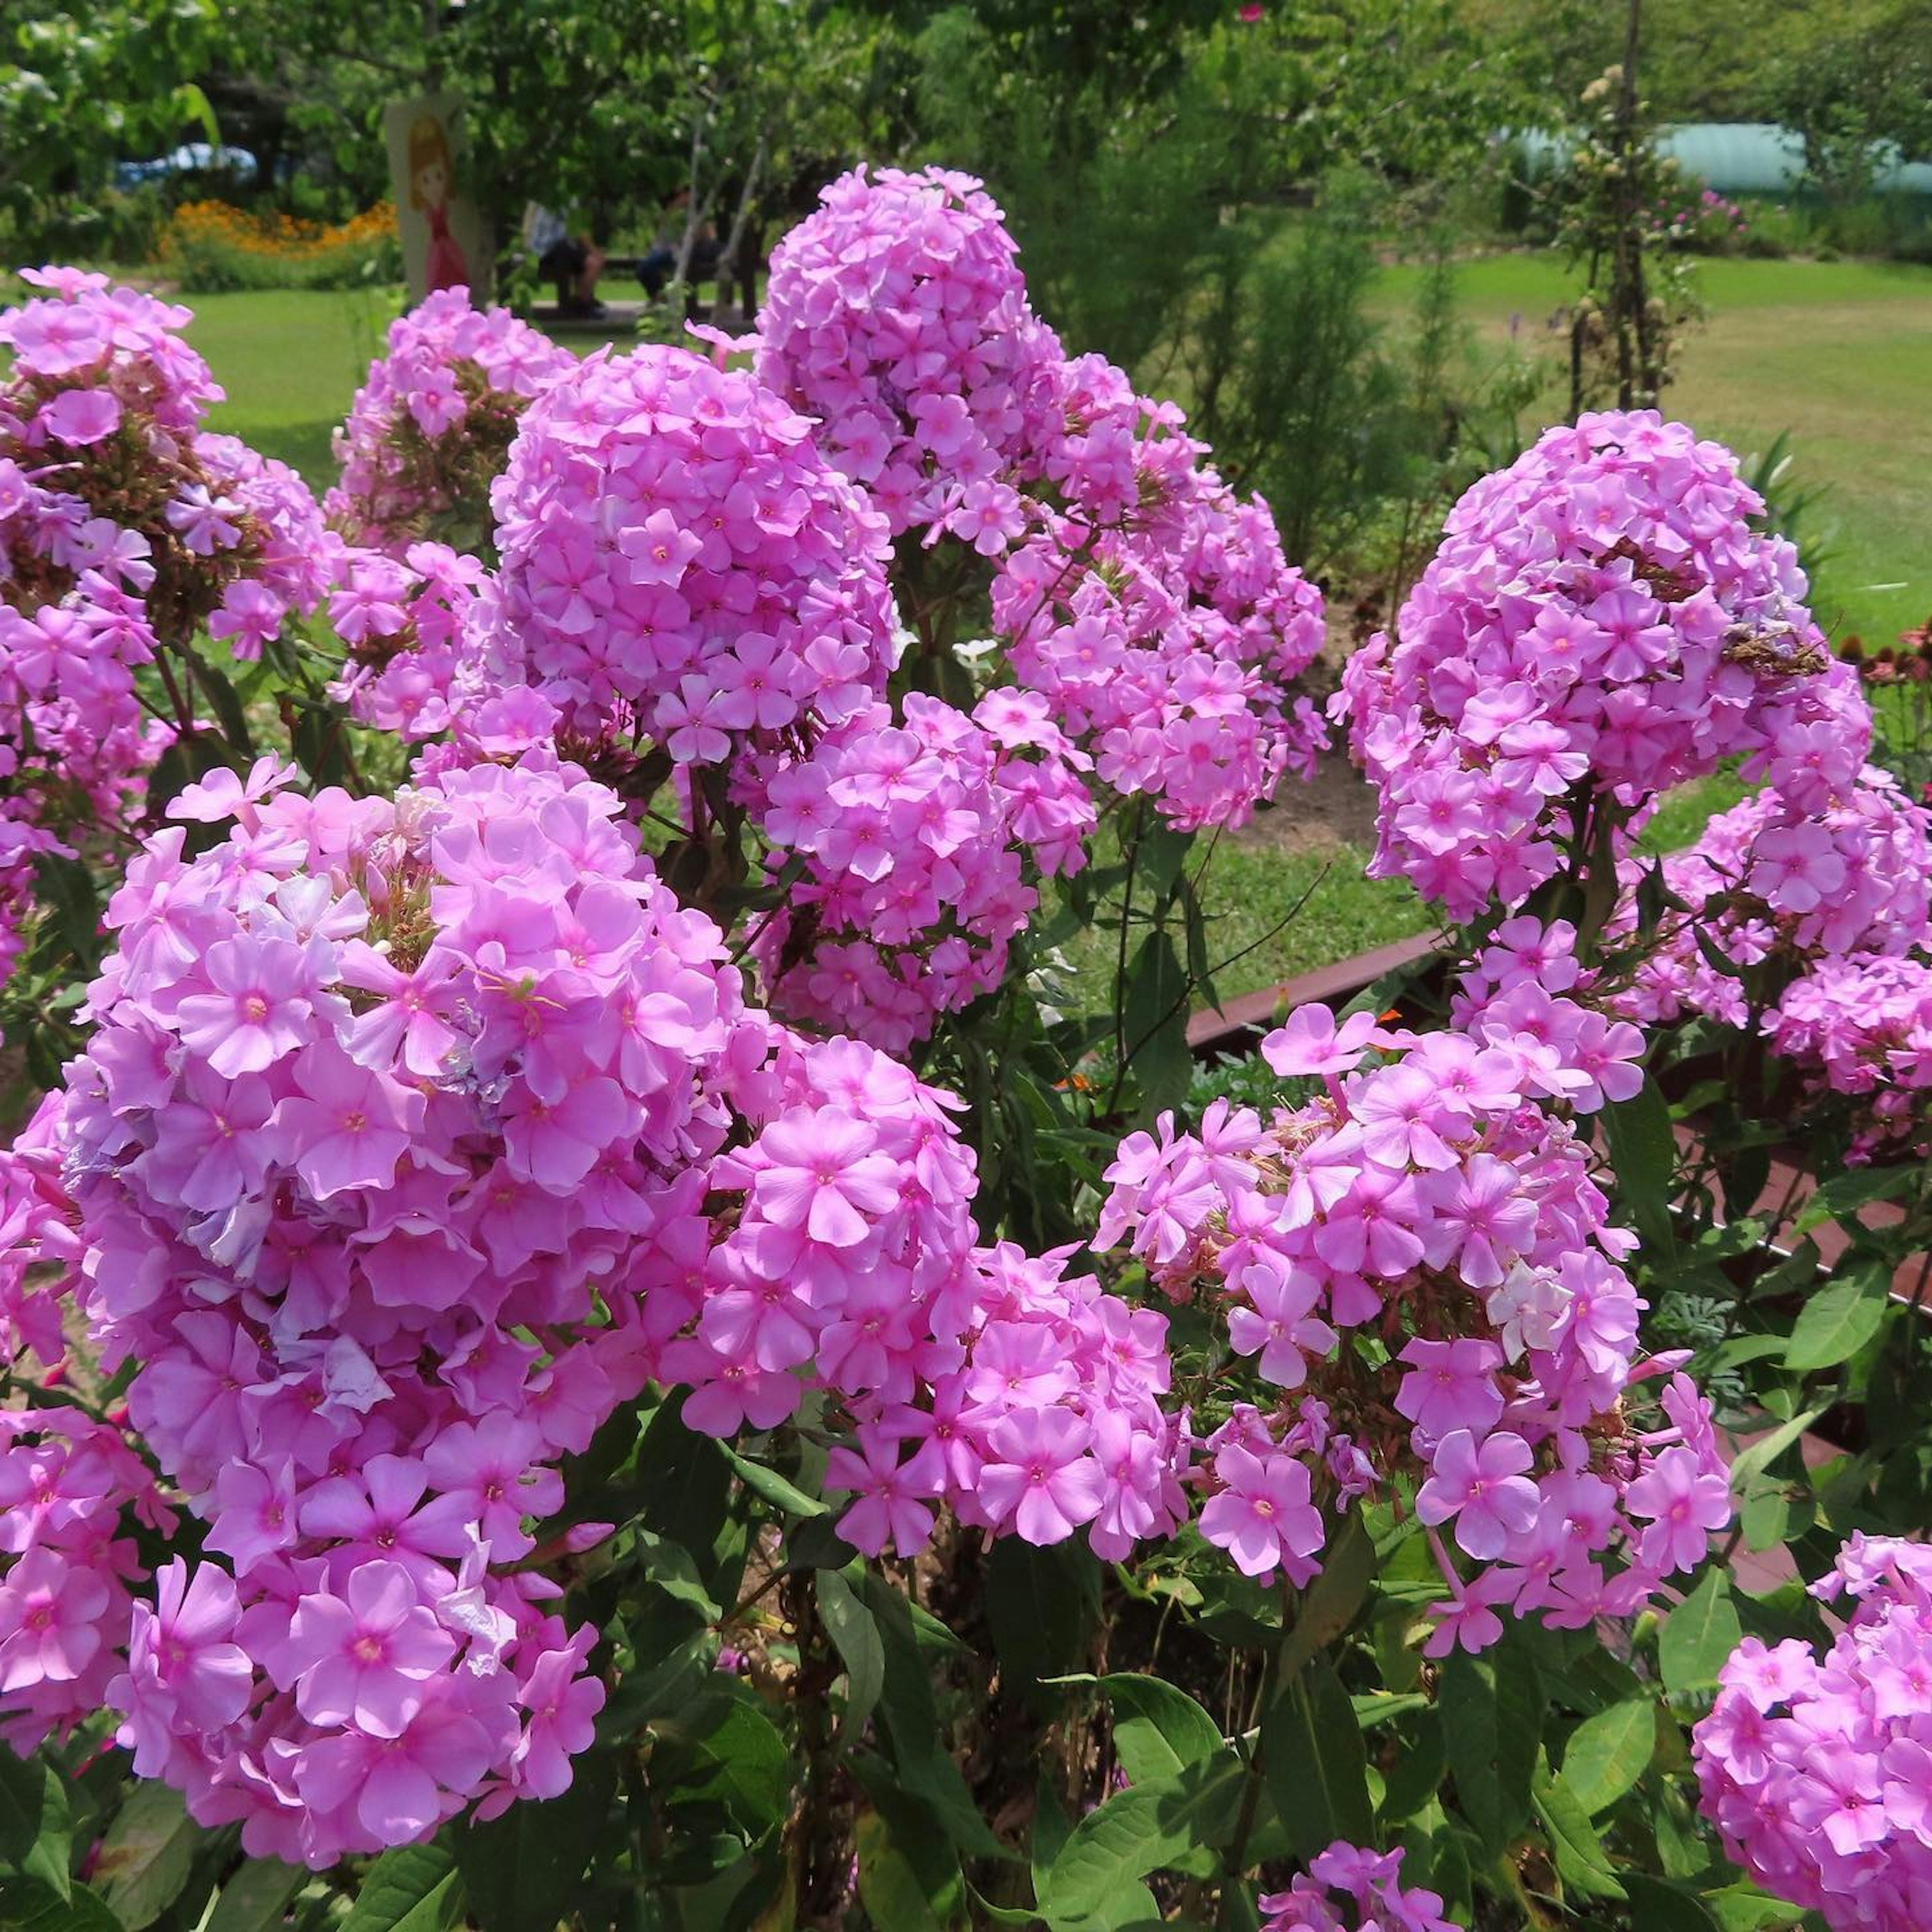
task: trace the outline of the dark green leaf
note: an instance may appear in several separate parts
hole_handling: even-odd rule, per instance
[[[841,1734],[848,1742],[859,1736],[876,1706],[884,1688],[885,1664],[884,1643],[872,1612],[861,1602],[845,1578],[833,1569],[815,1572],[818,1612],[847,1670],[848,1690]]]
[[[1418,1720],[1413,1737],[1407,1740],[1386,1773],[1380,1815],[1387,1822],[1399,1822],[1412,1817],[1435,1797],[1447,1772],[1447,1762],[1441,1724],[1432,1708]]]
[[[1604,1109],[1603,1118],[1616,1180],[1616,1195],[1649,1251],[1647,1258],[1654,1268],[1668,1265],[1674,1254],[1675,1240],[1671,1210],[1677,1160],[1677,1144],[1669,1109],[1652,1079],[1646,1074],[1643,1087],[1628,1100],[1612,1102]]]
[[[176,1898],[186,1884],[202,1831],[188,1815],[181,1796],[158,1780],[136,1783],[106,1835],[92,1876],[106,1901],[130,1932],[143,1932]]]
[[[1628,1872],[1622,1877],[1636,1924],[1648,1932],[1718,1932],[1718,1922],[1704,1902],[1690,1890],[1681,1884],[1640,1872]]]
[[[450,1932],[463,1916],[464,1893],[452,1850],[440,1839],[428,1845],[398,1847],[382,1854],[370,1870],[339,1932]]]
[[[1016,1537],[997,1542],[986,1561],[983,1598],[1005,1691],[1043,1716],[1050,1714],[1058,1700],[1042,1687],[1045,1680],[1072,1669],[1084,1659],[1087,1636],[1099,1612],[1098,1564],[1082,1546],[1070,1541],[1039,1548]]]
[[[1277,1816],[1294,1851],[1306,1858],[1339,1838],[1358,1844],[1372,1842],[1372,1807],[1367,1785],[1366,1748],[1347,1693],[1327,1656],[1317,1653],[1293,1677],[1285,1680],[1262,1718],[1261,1744],[1267,1783]]]
[[[1624,1894],[1585,1808],[1562,1781],[1539,1774],[1532,1785],[1535,1809],[1545,1831],[1558,1871],[1568,1890],[1582,1896],[1616,1899]]]
[[[1442,1670],[1438,1701],[1446,1752],[1459,1806],[1492,1856],[1502,1855],[1528,1816],[1541,1727],[1543,1695],[1535,1665],[1519,1646],[1511,1646],[1478,1658],[1459,1651],[1450,1654]]]
[[[574,1760],[571,1787],[554,1799],[516,1803],[494,1820],[453,1828],[451,1840],[470,1915],[486,1932],[555,1932],[560,1902],[580,1896],[582,1880],[610,1818],[619,1774],[615,1754],[599,1748]]]
[[[1923,1168],[1908,1164],[1898,1166],[1855,1169],[1835,1174],[1821,1184],[1802,1208],[1793,1224],[1796,1232],[1803,1233],[1830,1219],[1852,1217],[1859,1208],[1877,1201],[1894,1198],[1923,1181]]]
[[[204,1932],[279,1932],[285,1921],[285,1906],[308,1876],[305,1870],[269,1857],[248,1859],[224,1887]]]
[[[1650,1764],[1656,1745],[1655,1707],[1646,1700],[1615,1705],[1585,1720],[1570,1736],[1562,1755],[1562,1781],[1588,1815],[1593,1817],[1616,1802],[1637,1782]]]
[[[791,1766],[784,1742],[769,1718],[749,1701],[730,1700],[716,1725],[703,1736],[688,1740],[697,1768],[678,1788],[678,1796],[717,1799],[724,1803],[736,1822],[754,1839],[782,1820],[789,1802]]]
[[[194,682],[204,692],[214,710],[236,770],[242,770],[255,754],[244,706],[230,680],[195,652],[184,654]]]
[[[893,1839],[883,1818],[876,1811],[861,1814],[854,1828],[860,1898],[873,1925],[905,1928],[905,1932],[942,1932],[949,1920],[941,1917],[912,1864]]]
[[[861,1892],[874,1925],[882,1928],[902,1922],[890,1914],[896,1909],[906,1911],[910,1924],[964,1929],[969,1922],[966,1887],[958,1853],[938,1816],[926,1802],[906,1792],[893,1768],[874,1754],[861,1750],[850,1760],[851,1768],[876,1809],[877,1834],[866,1833],[862,1814],[860,1840]],[[872,1890],[867,1892],[867,1850],[871,1852]]]
[[[1731,1476],[1734,1493],[1743,1493],[1753,1478],[1798,1441],[1800,1436],[1826,1412],[1831,1404],[1822,1401],[1777,1427],[1739,1454],[1732,1464]]]
[[[700,1577],[694,1560],[687,1550],[650,1530],[639,1528],[632,1533],[639,1571],[657,1588],[675,1601],[686,1606],[707,1624],[718,1622],[724,1613]]]
[[[0,1878],[0,1924],[8,1932],[126,1932],[122,1922],[98,1895],[85,1886],[74,1884],[64,1895],[41,1879]]]
[[[1170,936],[1163,928],[1148,933],[1133,956],[1128,972],[1123,1008],[1126,1058],[1142,1097],[1144,1118],[1182,1103],[1192,1081],[1192,1062],[1186,1036],[1190,986]]]
[[[1078,1823],[1047,1874],[1039,1899],[1040,1915],[1055,1928],[1091,1922],[1136,1882],[1203,1847],[1222,1844],[1236,1818],[1245,1768],[1232,1750],[1214,1761],[1188,1766],[1176,1775],[1118,1792]]]
[[[885,1648],[885,1682],[878,1708],[903,1786],[928,1804],[954,1846],[973,1855],[1003,1858],[1011,1855],[988,1828],[954,1759],[944,1748],[930,1672],[921,1651],[914,1617],[904,1598],[884,1579],[869,1572],[862,1576],[857,1592],[873,1616]]]
[[[65,1787],[57,1771],[38,1755],[23,1760],[0,1745],[0,1862],[16,1867],[24,1876],[43,1881],[63,1899],[70,1894],[70,1809]]]
[[[1659,1660],[1665,1687],[1673,1695],[1714,1684],[1720,1667],[1739,1642],[1742,1630],[1732,1598],[1729,1572],[1714,1562],[1690,1594],[1666,1616],[1660,1634]]]
[[[1809,1296],[1796,1324],[1784,1358],[1786,1368],[1806,1372],[1837,1366],[1858,1352],[1876,1331],[1888,1306],[1893,1264],[1875,1256],[1863,1256],[1842,1262],[1830,1281]]]
[[[716,1446],[726,1462],[753,1493],[788,1515],[802,1519],[827,1514],[829,1505],[808,1496],[782,1474],[743,1456],[727,1444],[721,1442]]]
[[[1365,1598],[1376,1565],[1375,1549],[1359,1510],[1352,1510],[1323,1554],[1323,1568],[1300,1600],[1294,1623],[1286,1635],[1280,1670],[1284,1681],[1300,1671],[1304,1660],[1338,1639],[1348,1628]]]
[[[1174,1775],[1188,1765],[1209,1761],[1225,1748],[1220,1728],[1208,1712],[1184,1692],[1156,1677],[1118,1672],[1099,1679],[1114,1712],[1113,1738],[1123,1770],[1133,1784]]]

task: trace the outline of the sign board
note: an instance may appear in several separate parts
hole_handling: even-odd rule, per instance
[[[488,298],[491,256],[481,214],[466,191],[460,98],[452,94],[438,94],[391,104],[384,112],[385,134],[410,301],[412,306],[434,290],[447,286],[467,286],[479,303]]]

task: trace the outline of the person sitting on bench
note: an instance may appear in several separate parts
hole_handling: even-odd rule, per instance
[[[526,208],[522,229],[525,245],[536,260],[539,273],[556,284],[559,316],[572,319],[600,319],[606,314],[604,305],[596,298],[596,285],[608,260],[604,251],[583,237],[572,235],[566,221],[555,212],[532,201]]]
[[[667,198],[661,230],[650,250],[637,263],[637,273],[648,297],[654,301],[663,291],[675,271],[684,238],[691,192],[687,186]],[[700,223],[694,236],[685,279],[688,288],[716,278],[722,246],[714,223],[708,218]]]

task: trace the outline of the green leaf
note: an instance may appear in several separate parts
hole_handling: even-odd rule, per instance
[[[39,1878],[0,1878],[0,1924],[8,1932],[126,1932],[122,1923],[98,1894],[84,1885],[74,1884],[64,1894]]]
[[[734,1698],[726,1706],[718,1724],[704,1735],[688,1740],[698,1768],[678,1786],[678,1796],[718,1798],[748,1836],[755,1838],[782,1820],[789,1802],[791,1766],[784,1742],[769,1718],[750,1702]]]
[[[1210,1714],[1185,1692],[1155,1676],[1118,1672],[1098,1679],[1114,1712],[1113,1738],[1123,1769],[1132,1784],[1174,1776],[1189,1765],[1208,1762],[1226,1748],[1220,1727]]]
[[[1172,1778],[1156,1780],[1115,1793],[1078,1822],[1046,1874],[1039,1899],[1039,1915],[1054,1928],[1090,1922],[1137,1881],[1199,1849],[1222,1843],[1236,1816],[1246,1768],[1232,1750],[1208,1762],[1188,1766]]]
[[[1610,1103],[1602,1114],[1616,1184],[1616,1195],[1651,1253],[1648,1258],[1654,1266],[1667,1266],[1674,1257],[1676,1244],[1670,1205],[1674,1191],[1678,1149],[1669,1108],[1652,1078],[1646,1074],[1642,1088],[1628,1100]]]
[[[1042,1762],[1036,1783],[1036,1807],[1030,1843],[1030,1859],[1036,1894],[1043,1886],[1046,1874],[1071,1834],[1074,1822],[1067,1814],[1053,1781],[1050,1765]]]
[[[724,1612],[700,1578],[694,1560],[688,1550],[651,1530],[639,1528],[632,1532],[638,1569],[647,1580],[674,1601],[688,1608],[707,1624],[721,1621]]]
[[[873,1925],[904,1928],[904,1932],[943,1932],[947,1922],[940,1916],[913,1865],[893,1840],[884,1819],[876,1811],[862,1814],[854,1829],[860,1898]]]
[[[916,1635],[915,1620],[905,1598],[884,1579],[868,1571],[861,1576],[859,1593],[873,1614],[886,1650],[885,1684],[878,1708],[902,1785],[928,1804],[955,1846],[976,1856],[1006,1858],[1012,1855],[988,1827],[955,1760],[943,1748],[932,1676]]]
[[[1874,1202],[1894,1198],[1923,1180],[1923,1169],[1912,1164],[1852,1170],[1834,1174],[1820,1186],[1798,1215],[1793,1225],[1795,1232],[1802,1234],[1827,1220],[1852,1216],[1858,1208]]]
[[[157,1780],[137,1782],[105,1835],[92,1876],[106,1901],[129,1932],[143,1932],[178,1896],[186,1885],[202,1830],[188,1815],[181,1795]]]
[[[1732,1487],[1735,1494],[1743,1494],[1751,1479],[1795,1443],[1832,1405],[1825,1400],[1801,1412],[1744,1450],[1733,1460],[1731,1468]]]
[[[1624,1874],[1623,1882],[1632,1910],[1634,1922],[1646,1932],[1718,1932],[1718,1922],[1708,1906],[1695,1893],[1681,1884],[1639,1872]]]
[[[1655,1706],[1648,1700],[1615,1705],[1585,1720],[1571,1735],[1562,1754],[1562,1782],[1592,1818],[1617,1801],[1635,1785],[1650,1765],[1656,1746]]]
[[[1099,1614],[1099,1565],[1084,1546],[1072,1541],[1039,1548],[1016,1537],[998,1542],[986,1561],[983,1592],[985,1606],[1001,1671],[1002,1688],[1042,1717],[1051,1715],[1057,1702],[1044,1682],[1076,1666],[1085,1654],[1088,1634]]]
[[[237,762],[236,769],[242,770],[255,754],[245,712],[236,689],[226,676],[193,652],[184,654],[194,681],[204,692],[214,711],[227,749]]]
[[[1414,1736],[1406,1741],[1385,1774],[1379,1814],[1385,1822],[1400,1822],[1414,1816],[1436,1796],[1448,1770],[1441,1724],[1432,1707],[1418,1720]]]
[[[1665,1618],[1660,1637],[1659,1661],[1666,1688],[1673,1695],[1714,1684],[1721,1665],[1736,1648],[1742,1636],[1739,1618],[1732,1600],[1730,1576],[1720,1564],[1712,1564],[1694,1590]]]
[[[1184,1102],[1192,1078],[1192,1060],[1186,1041],[1190,984],[1168,932],[1157,928],[1148,934],[1135,952],[1128,970],[1122,1004],[1126,1058],[1142,1095],[1142,1116],[1147,1118]]]
[[[1747,1882],[1739,1882],[1705,1896],[1702,1902],[1722,1932],[1763,1932],[1765,1928],[1795,1924],[1804,1915],[1801,1907],[1766,1894]]]
[[[1285,1637],[1280,1670],[1283,1681],[1300,1671],[1304,1662],[1319,1650],[1326,1648],[1347,1630],[1366,1598],[1376,1566],[1375,1545],[1358,1509],[1352,1510],[1340,1530],[1323,1552],[1323,1569],[1301,1598],[1295,1621]]]
[[[338,1932],[451,1932],[463,1916],[464,1893],[452,1851],[441,1839],[427,1845],[398,1847],[384,1852],[371,1867],[347,1916],[342,1921]]]
[[[876,1927],[934,1924],[964,1932],[969,1922],[966,1885],[957,1852],[927,1803],[904,1792],[892,1768],[872,1751],[860,1750],[850,1760],[853,1772],[876,1808],[871,1832],[862,1813],[857,1829],[861,1896]]]
[[[873,1615],[858,1598],[847,1579],[834,1569],[815,1572],[818,1612],[847,1669],[848,1691],[840,1736],[848,1742],[859,1736],[877,1705],[884,1688],[885,1667],[884,1646]]]
[[[1359,1844],[1372,1841],[1372,1806],[1367,1785],[1366,1746],[1347,1693],[1326,1655],[1317,1654],[1281,1688],[1263,1716],[1260,1738],[1267,1784],[1280,1821],[1297,1854],[1308,1857],[1339,1838]]]
[[[784,1477],[764,1466],[746,1458],[728,1444],[721,1442],[716,1446],[725,1461],[753,1492],[788,1515],[803,1519],[828,1514],[827,1504],[809,1496]]]
[[[583,1876],[610,1820],[619,1776],[616,1754],[598,1748],[574,1760],[570,1789],[554,1799],[518,1802],[494,1820],[453,1828],[450,1839],[470,1915],[486,1932],[555,1932],[560,1902],[580,1896]]]
[[[1797,1320],[1785,1356],[1785,1366],[1796,1371],[1810,1371],[1835,1366],[1856,1353],[1875,1334],[1889,1305],[1893,1264],[1869,1255],[1844,1263],[1828,1284],[1809,1297]]]
[[[247,1860],[223,1888],[203,1932],[279,1932],[285,1921],[285,1906],[309,1875],[305,1870],[272,1858]]]
[[[65,1786],[58,1771],[38,1755],[23,1760],[0,1745],[0,1861],[16,1867],[25,1877],[42,1880],[62,1900],[70,1896],[70,1810]]]
[[[1558,1871],[1568,1890],[1583,1896],[1618,1899],[1624,1894],[1585,1808],[1562,1781],[1539,1774],[1532,1786],[1534,1804],[1548,1839]]]
[[[1442,1674],[1438,1704],[1448,1760],[1460,1809],[1493,1857],[1504,1853],[1528,1816],[1540,1734],[1544,1697],[1534,1662],[1518,1646],[1477,1658],[1459,1651],[1446,1660]]]

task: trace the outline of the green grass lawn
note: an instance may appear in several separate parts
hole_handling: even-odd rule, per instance
[[[335,478],[330,439],[382,344],[398,299],[392,290],[351,292],[266,291],[204,296],[187,299],[196,315],[188,338],[208,362],[228,399],[213,412],[212,425],[298,469],[320,494]]]
[[[1932,466],[1932,269],[1870,263],[1714,261],[1700,266],[1710,316],[1684,338],[1669,409],[1747,455],[1790,432],[1796,482],[1826,489],[1809,534],[1830,538],[1816,600],[1822,620],[1879,644],[1932,614],[1932,548],[1921,502]],[[342,292],[274,292],[197,297],[190,336],[229,392],[214,424],[298,468],[320,491],[333,479],[330,440],[397,309],[392,291]],[[1420,928],[1427,917],[1406,884],[1365,879],[1367,830],[1360,824],[1295,840],[1260,833],[1220,842],[1202,880],[1215,962],[1237,958],[1216,976],[1224,997],[1241,993]],[[1540,406],[1552,421],[1564,410],[1549,324],[1571,287],[1561,263],[1549,256],[1507,255],[1470,260],[1459,270],[1459,291],[1480,355],[1508,338],[1550,345],[1553,382]],[[1737,796],[1736,782],[1718,778],[1670,802],[1649,842],[1663,850],[1693,838],[1704,816]],[[1382,298],[1394,312],[1413,290],[1415,271],[1395,266],[1384,272]],[[1100,986],[1112,964],[1090,946],[1076,950],[1083,978]],[[1276,818],[1292,824],[1298,815],[1296,790],[1288,788]]]
[[[1806,542],[1823,538],[1826,555],[1814,599],[1817,616],[1835,636],[1855,633],[1876,645],[1932,616],[1932,544],[1924,508],[1927,477],[1932,476],[1932,267],[1880,262],[1708,260],[1696,266],[1708,316],[1680,338],[1678,380],[1665,392],[1666,410],[1748,457],[1789,431],[1794,482],[1826,493],[1807,518]],[[1541,254],[1486,257],[1462,265],[1457,284],[1466,315],[1484,341],[1499,343],[1515,325],[1519,343],[1556,342],[1548,326],[1572,287],[1559,260]],[[1407,298],[1417,272],[1395,267],[1384,274],[1390,297]],[[1567,408],[1567,396],[1553,381],[1545,403],[1552,421]]]

